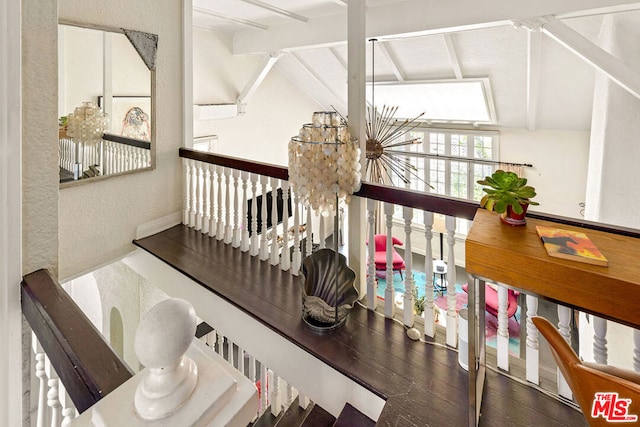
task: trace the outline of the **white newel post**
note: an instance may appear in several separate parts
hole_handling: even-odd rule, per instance
[[[571,345],[570,323],[572,310],[570,308],[560,305],[559,304],[557,309],[558,313],[559,323],[558,323],[560,335]],[[559,395],[568,399],[572,399],[572,393],[566,381],[562,375],[559,369],[557,369],[558,387],[558,393]]]
[[[608,361],[608,355],[606,333],[607,335],[607,321],[603,319],[593,315],[594,336],[593,349],[594,359],[596,363],[604,364],[606,365]]]
[[[538,339],[539,333],[532,320],[530,319],[534,316],[537,316],[538,304],[538,300],[536,296],[526,295],[527,316],[526,323],[526,380],[537,385],[539,384],[539,341]]]
[[[393,253],[392,218],[394,210],[394,205],[391,203],[384,203],[384,210],[386,221],[386,232],[387,236],[386,241],[386,280],[384,313],[386,317],[393,318],[395,313],[395,294],[393,284]]]
[[[156,305],[143,317],[135,333],[134,348],[139,361],[145,368],[82,414],[77,420],[77,425],[145,426],[151,425],[184,426],[245,426],[253,419],[257,405],[257,391],[253,383],[211,351],[206,344],[194,338],[196,327],[196,315],[192,305],[183,299],[170,298]]]
[[[455,243],[456,218],[451,216],[445,216],[445,224],[447,232],[448,255],[447,264],[447,300],[446,343],[453,348],[457,347],[457,324],[456,301],[456,293],[455,289],[456,281],[456,268],[454,247]]]
[[[374,257],[375,257],[374,225],[375,211],[375,201],[372,199],[367,199],[367,211],[368,233],[367,258],[367,307],[371,310],[375,311],[377,303],[377,283]]]
[[[505,371],[509,371],[509,342],[508,319],[507,313],[508,297],[508,289],[503,286],[498,286],[498,319],[497,342],[497,366]]]
[[[403,207],[403,216],[405,223],[405,252],[404,254],[405,266],[404,289],[405,287],[403,310],[403,318],[405,326],[412,327],[414,322],[414,316],[413,312],[414,306],[414,297],[413,293],[414,287],[414,281],[412,269],[412,252],[411,237],[413,213],[413,208],[409,207]]]
[[[425,264],[424,266],[426,279],[425,282],[425,295],[426,297],[423,315],[424,323],[424,335],[430,337],[435,337],[434,294],[433,271],[433,256],[432,241],[433,235],[432,231],[434,219],[434,215],[433,212],[423,211],[423,219],[425,230],[425,240],[426,244],[425,255]]]

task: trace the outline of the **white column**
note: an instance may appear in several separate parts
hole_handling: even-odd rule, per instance
[[[509,342],[508,319],[507,313],[508,297],[508,289],[502,286],[498,286],[498,318],[497,341],[497,366],[502,369],[508,372],[509,370]]]
[[[423,211],[423,219],[425,230],[425,241],[426,245],[425,254],[425,263],[424,267],[426,279],[425,282],[425,305],[423,314],[424,324],[424,335],[430,337],[435,337],[434,295],[433,270],[433,259],[432,240],[433,236],[432,229],[434,220],[434,216],[432,212]]]
[[[571,344],[570,323],[572,310],[569,308],[558,304],[558,313],[559,321],[558,326],[560,335],[566,340],[568,344]],[[558,391],[559,395],[568,399],[572,399],[572,393],[566,381],[562,375],[559,369],[557,370],[558,386]]]
[[[368,225],[367,266],[367,307],[371,310],[375,311],[377,304],[377,284],[374,255],[375,256],[374,228],[375,208],[375,201],[372,199],[367,199],[367,219]]]
[[[526,295],[527,314],[526,325],[526,380],[537,385],[539,384],[539,343],[538,339],[539,333],[532,320],[530,319],[534,316],[537,316],[538,304],[538,300],[536,296]]]
[[[288,208],[289,200],[289,182],[282,179],[281,185],[283,196],[283,218],[282,222],[283,226],[283,230],[281,255],[281,259],[280,261],[282,270],[285,271],[289,270],[291,266],[291,258],[289,246],[289,206]]]
[[[392,237],[392,217],[394,209],[394,205],[390,203],[384,203],[384,210],[386,221],[386,278],[385,301],[384,313],[386,317],[393,318],[395,311],[395,294],[393,286],[393,276],[392,253],[393,248]]]
[[[409,207],[403,207],[403,216],[405,223],[405,240],[404,244],[405,250],[404,258],[405,264],[404,287],[405,291],[403,309],[404,309],[403,318],[405,326],[412,327],[414,322],[414,297],[413,293],[414,289],[414,281],[412,269],[412,252],[411,237],[413,212],[413,208]]]
[[[455,240],[456,218],[449,216],[445,216],[445,224],[447,232],[448,255],[447,264],[447,310],[446,333],[446,344],[452,347],[457,347],[457,324],[456,301],[456,293],[455,289],[456,279],[456,273],[455,254],[454,250]]]
[[[607,328],[607,322],[606,320],[596,316],[592,316],[593,321],[594,333],[593,351],[594,355],[594,359],[596,363],[607,364],[608,360],[607,339],[606,340]]]

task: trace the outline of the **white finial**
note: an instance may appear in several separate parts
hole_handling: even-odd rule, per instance
[[[147,368],[147,373],[136,389],[134,402],[137,415],[146,420],[157,420],[173,414],[189,397],[194,390],[197,380],[197,365],[185,354],[194,338],[196,327],[196,317],[194,308],[185,300],[174,298],[158,303],[146,314],[138,326],[135,337],[135,351],[139,361]]]

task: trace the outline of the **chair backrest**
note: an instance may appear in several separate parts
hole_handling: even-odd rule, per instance
[[[375,247],[375,251],[378,252],[382,252],[386,251],[387,234],[378,234],[374,236]],[[392,236],[392,245],[403,245],[403,242],[399,239],[394,236]]]
[[[594,364],[584,364],[554,326],[545,318],[535,316],[531,318],[535,325],[548,342],[553,356],[559,368],[572,391],[588,423],[592,426],[606,426],[615,421],[636,422],[640,421],[640,385],[622,377],[613,375],[607,372],[615,372],[608,367]]]

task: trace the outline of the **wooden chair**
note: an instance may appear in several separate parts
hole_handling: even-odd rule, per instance
[[[544,318],[535,316],[531,318],[535,325],[548,342],[554,359],[572,391],[580,407],[587,422],[592,426],[601,426],[621,423],[636,425],[640,420],[640,373],[620,368],[581,361],[571,347],[559,333],[555,326]]]

